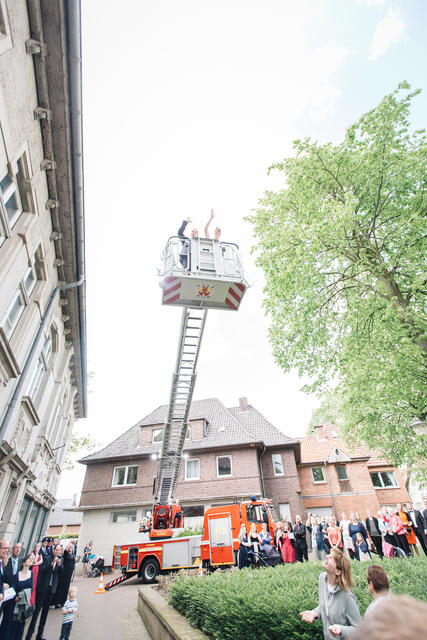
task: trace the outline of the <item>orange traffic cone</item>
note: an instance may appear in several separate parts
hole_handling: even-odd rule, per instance
[[[199,567],[198,574],[199,576],[203,576],[204,574],[204,570],[202,561],[201,560]]]
[[[99,584],[97,591],[93,593],[98,594],[105,593],[106,591],[104,587],[103,578],[103,573],[101,573]]]

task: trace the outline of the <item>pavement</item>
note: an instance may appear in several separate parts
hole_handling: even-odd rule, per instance
[[[99,582],[99,578],[85,578],[81,577],[74,577],[73,585],[77,587],[77,598],[79,606],[69,639],[80,640],[131,640],[151,640],[149,635],[137,611],[137,602],[138,590],[141,586],[140,579],[132,578],[104,593],[95,595]],[[44,635],[47,640],[59,640],[63,616],[60,609],[50,609]],[[104,585],[120,575],[119,573],[104,575]]]

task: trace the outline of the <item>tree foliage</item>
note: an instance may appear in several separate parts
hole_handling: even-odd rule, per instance
[[[314,409],[312,413],[307,432],[308,435],[313,435],[315,426],[330,422],[338,428],[341,428],[342,422],[339,412],[339,400],[333,392],[328,392],[323,397],[320,406]]]
[[[354,440],[362,439],[381,448],[396,463],[411,462],[427,456],[427,439],[417,437],[409,426],[414,418],[427,419],[425,396],[427,340],[425,307],[426,277],[425,273],[427,141],[424,130],[410,131],[409,115],[411,102],[419,91],[409,92],[409,84],[403,83],[348,129],[340,144],[319,144],[311,139],[297,140],[294,144],[296,155],[270,167],[284,174],[284,188],[278,192],[265,193],[258,210],[249,220],[253,223],[258,253],[257,263],[264,269],[266,281],[264,305],[271,318],[270,337],[276,362],[286,371],[296,367],[300,374],[308,374],[313,382],[304,389],[322,393],[329,383],[335,385],[344,426]]]
[[[82,454],[90,454],[99,444],[87,435],[80,435],[76,432],[73,432],[68,443],[63,468],[66,470],[72,470],[76,467],[77,458]]]

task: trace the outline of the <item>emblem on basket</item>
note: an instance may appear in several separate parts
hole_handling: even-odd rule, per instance
[[[214,291],[214,285],[204,283],[197,286],[196,292],[199,297],[206,298],[210,297]]]

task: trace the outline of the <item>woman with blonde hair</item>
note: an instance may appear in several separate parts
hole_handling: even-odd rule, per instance
[[[349,560],[338,548],[333,547],[323,562],[324,573],[319,575],[319,605],[311,611],[304,611],[300,613],[301,619],[308,623],[312,623],[315,619],[320,618],[323,626],[323,632],[325,640],[332,640],[337,637],[344,638],[349,637],[360,622],[361,618],[356,598],[351,588],[354,584]]]

